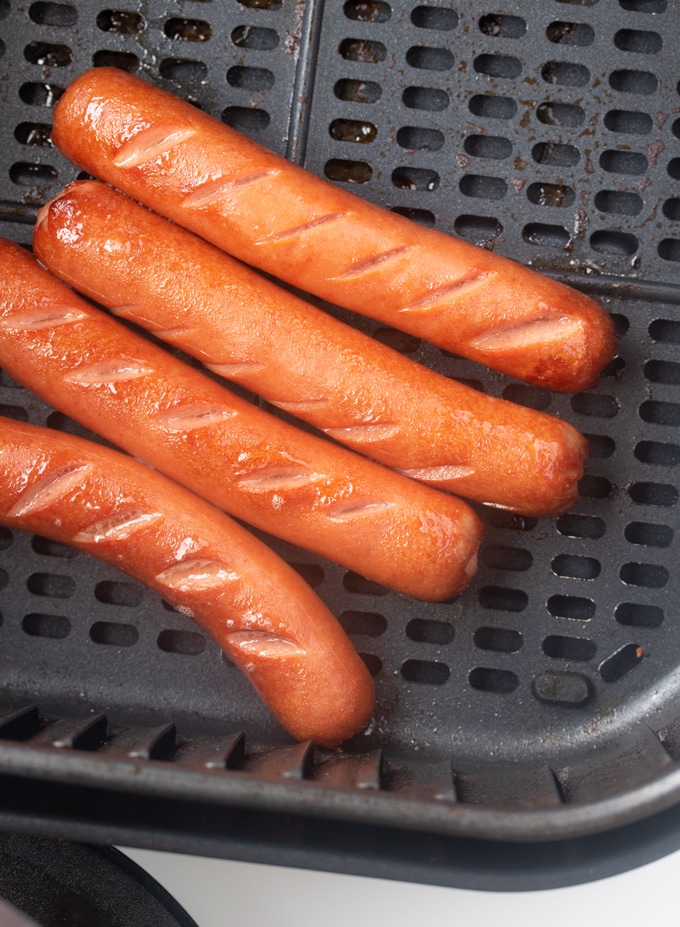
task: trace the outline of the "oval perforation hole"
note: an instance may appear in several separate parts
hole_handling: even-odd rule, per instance
[[[650,336],[654,341],[671,344],[680,344],[680,322],[668,319],[655,319],[649,324],[648,329]]]
[[[680,461],[680,446],[670,443],[645,440],[638,443],[634,449],[634,455],[640,462],[656,466],[671,467],[675,467]]]
[[[0,550],[4,550],[8,549],[11,545],[13,541],[13,534],[11,530],[3,526],[0,526]]]
[[[37,613],[31,613],[24,616],[22,623],[22,630],[30,636],[51,639],[62,639],[68,636],[71,630],[71,622],[67,617],[56,615],[52,615]]]
[[[616,621],[622,625],[646,628],[656,628],[662,626],[664,619],[664,613],[662,608],[647,604],[625,602],[616,607],[615,614]]]
[[[279,44],[280,39],[278,34],[274,29],[247,25],[241,25],[232,30],[230,37],[233,44],[238,47],[251,50],[264,51],[269,51],[275,49]]]
[[[477,667],[470,672],[468,679],[471,687],[479,691],[484,691],[499,694],[509,694],[516,690],[519,683],[517,675],[511,671],[485,667]]]
[[[516,114],[518,109],[516,101],[509,97],[486,94],[477,94],[470,99],[469,106],[470,112],[479,117],[508,120],[513,118]]]
[[[679,493],[677,488],[670,484],[665,484],[653,482],[642,482],[633,483],[628,490],[630,498],[637,504],[668,508],[676,504]]]
[[[667,170],[668,174],[674,179],[679,180],[680,178],[680,158],[674,158],[668,163]]]
[[[187,84],[204,82],[207,78],[208,74],[208,67],[204,62],[195,60],[173,57],[162,59],[159,66],[159,73],[164,79]]]
[[[494,569],[522,572],[529,570],[533,564],[533,556],[529,550],[508,546],[490,544],[482,547],[481,554],[481,560],[485,566]]]
[[[643,201],[641,197],[635,193],[612,190],[601,190],[596,194],[594,202],[597,210],[606,213],[612,213],[618,215],[636,216],[643,210]]]
[[[42,556],[47,556],[59,559],[70,560],[78,556],[79,552],[77,549],[69,545],[38,535],[34,535],[31,540],[32,549],[38,554]]]
[[[527,189],[527,199],[536,205],[544,207],[559,208],[567,208],[572,206],[575,200],[575,191],[569,186],[565,184],[541,183],[531,183]]]
[[[646,135],[651,132],[654,124],[651,116],[647,113],[616,109],[607,112],[604,121],[606,128],[613,132],[638,135]]]
[[[639,410],[640,418],[644,421],[653,424],[676,427],[680,424],[680,405],[674,403],[651,400],[647,400],[640,405]]]
[[[271,119],[270,115],[266,110],[235,106],[229,106],[223,110],[221,117],[222,121],[231,127],[248,135],[262,132],[269,126]]]
[[[592,249],[597,252],[603,254],[628,256],[633,254],[639,249],[639,240],[635,235],[614,230],[598,230],[591,235],[589,242]]]
[[[268,10],[277,10],[281,8],[283,4],[283,0],[238,0],[239,4],[244,7],[249,9]],[[205,0],[198,0],[198,2],[205,2]]]
[[[600,155],[600,166],[606,171],[610,173],[620,173],[635,176],[639,176],[646,173],[649,165],[647,157],[640,152],[615,150],[609,149]]]
[[[662,565],[643,562],[635,562],[631,561],[622,565],[619,571],[619,575],[622,581],[627,585],[655,589],[663,588],[668,583],[669,577],[669,571]]]
[[[93,624],[90,629],[89,634],[92,641],[97,644],[119,647],[130,647],[135,645],[139,638],[139,633],[137,628],[131,624],[110,622],[106,621],[98,621]]]
[[[519,77],[522,72],[522,63],[517,57],[498,54],[483,54],[476,57],[473,64],[475,71],[493,78],[512,79]]]
[[[485,15],[480,18],[478,23],[480,31],[487,36],[517,39],[522,37],[526,34],[527,26],[526,22],[522,17],[505,14],[494,13]]]
[[[355,79],[342,79],[337,81],[334,87],[334,94],[339,99],[348,102],[370,104],[376,103],[382,97],[382,89],[380,85],[374,82]]]
[[[451,69],[455,62],[454,55],[448,49],[439,47],[423,46],[411,46],[406,53],[406,60],[409,65],[414,68],[423,70],[440,71],[446,71]]]
[[[38,164],[21,161],[12,164],[9,171],[9,175],[12,182],[18,185],[32,187],[38,185],[52,184],[58,180],[58,172],[52,165],[44,164]]]
[[[517,653],[523,647],[523,639],[521,634],[517,630],[495,627],[484,626],[476,629],[473,638],[475,646],[482,650],[509,653]]]
[[[570,554],[561,554],[554,557],[551,563],[551,569],[557,576],[582,580],[593,580],[599,576],[601,572],[601,563],[596,558]]]
[[[609,657],[600,665],[599,670],[601,678],[608,683],[615,682],[622,678],[639,664],[643,658],[644,652],[641,646],[633,643],[629,643]]]
[[[46,123],[30,122],[21,122],[16,127],[14,133],[15,139],[20,143],[28,146],[43,147],[52,147],[51,136],[51,125]]]
[[[157,640],[157,644],[160,649],[165,652],[191,656],[199,655],[204,652],[206,645],[206,641],[202,634],[190,631],[170,629],[165,629],[159,633]]]
[[[406,626],[406,636],[411,640],[416,642],[443,646],[449,644],[454,640],[455,632],[454,626],[450,622],[427,619],[411,619]]]
[[[381,62],[386,58],[387,52],[386,46],[382,42],[362,39],[354,39],[348,38],[341,42],[339,48],[340,55],[346,60],[370,64],[376,64]]]
[[[575,63],[563,61],[549,61],[542,67],[541,74],[543,80],[547,83],[564,86],[577,87],[577,88],[584,87],[590,82],[590,73],[586,66]]]
[[[559,225],[540,223],[529,223],[522,228],[522,237],[528,243],[540,247],[564,250],[568,247],[571,241],[571,235],[565,227]]]
[[[600,499],[609,498],[614,493],[614,488],[611,482],[605,477],[594,474],[586,474],[578,482],[578,493],[585,498],[596,499]]]
[[[538,121],[545,125],[556,126],[567,128],[577,128],[583,125],[585,121],[585,112],[582,107],[576,104],[571,104],[552,101],[547,101],[540,104],[536,110],[536,114]]]
[[[557,530],[561,535],[569,537],[591,540],[596,540],[602,538],[606,532],[606,522],[602,519],[596,516],[581,515],[575,513],[569,512],[559,516],[556,521],[556,526]]]
[[[345,17],[349,19],[362,22],[381,23],[386,22],[391,18],[392,12],[391,8],[388,3],[383,0],[346,0],[343,9]]]
[[[620,6],[626,10],[648,14],[656,14],[665,12],[667,7],[667,0],[619,0]]]
[[[437,151],[443,149],[445,142],[445,136],[441,131],[429,128],[410,126],[406,126],[399,129],[396,136],[397,142],[403,149],[415,151],[417,150],[432,151]]]
[[[64,599],[70,598],[76,593],[76,582],[71,576],[44,572],[37,572],[29,576],[26,584],[28,589],[32,594],[44,597]]]
[[[0,589],[4,588],[8,585],[9,581],[9,575],[4,569],[0,568]]]
[[[75,25],[78,19],[78,10],[73,6],[65,4],[52,2],[43,2],[43,0],[39,0],[30,5],[29,10],[29,16],[32,21],[38,24],[60,27],[71,27]]]
[[[456,27],[458,23],[458,14],[452,9],[443,7],[429,6],[416,6],[411,13],[411,21],[417,28],[430,29],[436,31],[450,31]]]
[[[233,66],[227,72],[227,82],[232,86],[236,88],[253,92],[260,93],[269,91],[275,85],[275,74],[270,70],[265,68],[246,66]]]
[[[455,220],[454,229],[459,236],[482,247],[489,245],[502,235],[503,227],[497,218],[472,215],[461,215]]]
[[[366,121],[339,118],[332,121],[329,127],[329,134],[334,140],[346,143],[363,144],[368,144],[374,141],[377,136],[377,128],[375,124]]]
[[[402,95],[403,104],[408,108],[432,112],[440,112],[446,109],[450,103],[450,99],[449,95],[446,91],[435,88],[416,86],[406,87]]]
[[[404,679],[410,682],[426,685],[443,685],[448,681],[450,674],[450,669],[446,664],[435,661],[427,661],[411,659],[404,662],[401,668],[401,673]]]
[[[359,635],[371,637],[378,637],[385,633],[387,626],[387,620],[381,613],[356,610],[347,610],[341,613],[338,620],[349,636],[355,636]]]
[[[555,617],[584,622],[592,620],[596,612],[596,604],[593,600],[583,597],[560,594],[555,594],[548,599],[547,604],[548,612]]]
[[[29,63],[50,68],[66,67],[72,64],[73,60],[73,54],[71,50],[68,46],[63,44],[32,41],[24,47],[24,57]]]
[[[17,421],[26,422],[28,421],[28,411],[22,406],[0,403],[0,415],[13,419]]]
[[[680,239],[666,238],[659,243],[657,250],[658,254],[663,260],[676,262],[680,261]]]
[[[478,135],[470,135],[464,141],[464,151],[468,154],[474,157],[497,160],[502,160],[508,157],[512,154],[512,144],[508,138],[498,136]]]
[[[92,58],[92,63],[94,67],[110,67],[131,73],[138,70],[140,65],[140,61],[137,55],[131,52],[127,52],[103,49],[105,50],[96,51]]]
[[[663,208],[663,213],[665,217],[673,221],[680,220],[680,197],[672,197],[664,201]]]
[[[358,655],[364,663],[369,673],[373,677],[378,676],[382,670],[383,663],[379,655],[358,651]]]
[[[610,85],[615,91],[628,94],[644,95],[646,96],[654,94],[658,88],[658,79],[653,73],[646,71],[626,69],[620,69],[611,73],[609,79]]]
[[[394,169],[391,176],[392,183],[397,189],[411,190],[421,192],[433,192],[438,188],[440,181],[440,176],[436,171],[428,169],[409,167],[411,166],[401,166]]]
[[[644,522],[632,522],[627,524],[624,530],[624,537],[629,542],[636,545],[661,548],[666,548],[670,546],[673,540],[674,534],[673,529],[668,525]]]
[[[532,157],[536,163],[556,167],[572,167],[576,165],[580,158],[580,153],[578,149],[570,145],[550,141],[537,143],[532,150]]]
[[[502,178],[482,175],[468,174],[461,178],[459,185],[460,191],[465,195],[470,197],[483,199],[498,200],[502,199],[506,196],[508,189],[507,183]]]
[[[594,641],[586,638],[579,638],[557,635],[549,635],[543,640],[542,647],[543,653],[550,658],[571,661],[589,661],[594,657],[597,649]]]
[[[144,599],[144,588],[140,585],[118,581],[110,581],[106,580],[98,583],[95,587],[95,596],[98,601],[110,605],[133,608],[140,606]]]
[[[21,100],[28,105],[50,108],[56,104],[63,93],[65,88],[54,84],[39,82],[24,82],[19,89],[19,95]]]
[[[129,11],[108,9],[99,12],[96,19],[97,28],[105,32],[110,32],[123,35],[139,35],[146,29],[146,22],[144,18],[140,13]]]
[[[524,610],[528,604],[528,596],[523,590],[505,587],[495,586],[486,586],[480,589],[478,596],[478,600],[481,606],[488,609],[518,613]]]
[[[390,327],[380,327],[372,333],[372,337],[376,340],[403,354],[409,355],[417,352],[421,344],[421,340],[413,335],[406,333]]]
[[[208,22],[204,20],[193,19],[177,17],[172,17],[165,22],[163,29],[166,36],[170,39],[176,41],[183,41],[192,43],[208,41],[212,35],[212,28]]]
[[[362,184],[370,181],[373,173],[371,165],[366,162],[353,160],[341,159],[330,159],[324,166],[324,171],[325,175],[328,179],[336,182]]]
[[[570,404],[574,412],[588,416],[609,419],[613,418],[619,413],[619,406],[615,397],[604,394],[590,393],[575,394],[570,400]]]
[[[663,44],[662,36],[657,32],[627,29],[621,29],[614,34],[614,44],[619,50],[642,54],[656,54],[661,51]]]
[[[593,44],[595,37],[594,29],[589,25],[585,23],[570,22],[564,21],[553,21],[546,27],[546,35],[550,42],[570,47],[587,47]]]

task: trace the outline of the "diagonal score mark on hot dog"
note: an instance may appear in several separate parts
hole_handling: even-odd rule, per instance
[[[501,351],[525,348],[534,345],[544,345],[553,341],[566,342],[583,334],[584,327],[582,320],[551,311],[547,305],[541,303],[539,310],[541,314],[531,319],[508,325],[500,326],[484,333],[470,340],[469,345],[483,351]]]
[[[458,297],[465,294],[469,291],[476,289],[479,285],[495,276],[495,274],[483,272],[447,284],[427,293],[420,298],[406,306],[402,307],[397,311],[402,313],[415,312],[427,312],[440,308],[440,303],[447,300],[451,297]]]
[[[265,180],[270,180],[275,178],[281,173],[279,169],[266,169],[230,179],[220,178],[202,185],[182,200],[182,206],[192,210],[208,206],[231,195],[234,190],[251,186]]]
[[[186,431],[198,428],[210,427],[221,424],[235,417],[238,413],[234,410],[204,403],[194,403],[178,405],[155,416],[157,422],[164,427],[172,431]]]
[[[353,426],[324,428],[324,433],[330,437],[343,441],[362,443],[368,443],[390,439],[397,436],[402,429],[397,423],[372,423]]]
[[[68,324],[73,324],[88,318],[85,314],[71,307],[64,307],[50,304],[16,312],[0,321],[0,328],[8,330],[17,329],[24,331],[37,331]]]
[[[264,659],[271,658],[277,659],[304,655],[305,651],[294,642],[268,631],[254,630],[239,630],[231,633],[226,636],[227,643],[237,648],[246,655],[257,656]]]
[[[102,360],[91,364],[86,364],[65,375],[64,379],[68,382],[86,385],[107,385],[139,379],[154,373],[154,369],[136,358],[121,357],[119,358]]]
[[[338,275],[331,279],[338,280],[345,280],[360,277],[370,272],[377,267],[391,260],[404,255],[414,249],[409,245],[404,245],[389,250],[373,256],[355,265],[351,265]]]
[[[175,129],[169,132],[166,126],[149,128],[138,133],[131,139],[122,145],[114,157],[113,162],[118,168],[129,168],[141,166],[169,152],[184,142],[192,138],[196,133],[196,129],[187,127]]]
[[[162,513],[153,511],[144,512],[136,510],[118,513],[102,520],[97,521],[79,531],[72,539],[75,544],[85,544],[127,540],[140,530],[146,530],[150,525],[165,517]]]
[[[365,499],[345,500],[330,506],[326,511],[327,516],[332,520],[338,522],[348,522],[358,518],[375,515],[392,507],[393,503],[385,500]]]
[[[238,480],[238,485],[242,488],[256,492],[283,492],[317,482],[322,478],[321,474],[316,473],[304,465],[271,465],[256,470]]]
[[[331,213],[312,219],[305,223],[278,232],[274,232],[254,242],[256,246],[264,245],[277,242],[296,237],[300,237],[311,231],[337,221],[346,217],[349,213],[345,211]]]
[[[45,475],[24,492],[20,499],[10,508],[7,514],[10,517],[21,517],[41,511],[81,486],[83,479],[92,469],[91,465],[87,463],[74,463],[56,473]]]
[[[472,476],[475,472],[475,468],[469,466],[459,465],[442,465],[420,468],[400,469],[400,472],[409,477],[428,482],[443,482]]]

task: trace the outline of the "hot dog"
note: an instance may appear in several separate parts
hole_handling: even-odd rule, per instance
[[[211,370],[236,381],[358,451],[443,489],[529,515],[551,515],[569,507],[575,500],[588,445],[575,429],[554,417],[489,396],[437,374],[314,307],[200,239],[98,181],[74,183],[40,212],[34,234],[34,252],[53,272],[91,298],[203,361]]]
[[[196,621],[220,646],[249,679],[281,724],[295,738],[333,748],[359,731],[372,714],[374,697],[371,677],[337,621],[301,577],[265,545],[223,513],[141,463],[108,448],[66,434],[0,417],[0,525],[25,530],[71,545],[118,568],[160,594],[168,602]]]
[[[172,95],[128,73],[102,67],[84,73],[69,86],[56,107],[52,138],[59,149],[76,164],[248,263],[320,297],[429,340],[449,350],[516,377],[556,391],[575,392],[591,387],[614,354],[614,330],[608,315],[590,298],[519,264],[386,211],[294,165]]]
[[[463,589],[475,572],[482,527],[474,512],[461,500],[410,479],[320,437],[310,435],[266,413],[84,301],[16,244],[0,239],[0,364],[11,376],[57,408],[124,450],[142,459],[249,524],[330,558],[370,579],[414,597],[437,600],[449,598]]]

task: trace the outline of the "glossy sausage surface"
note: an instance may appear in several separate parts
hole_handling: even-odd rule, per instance
[[[52,137],[58,148],[76,164],[241,259],[317,296],[427,339],[451,351],[521,379],[557,391],[576,392],[593,386],[615,351],[614,329],[608,316],[591,298],[517,263],[384,210],[296,166],[174,96],[130,74],[113,69],[96,68],[76,78],[57,104]]]
[[[248,678],[284,728],[296,738],[334,748],[360,730],[372,714],[374,698],[371,676],[333,615],[300,576],[254,536],[223,513],[150,468],[122,454],[80,438],[0,417],[0,523],[12,529],[26,530],[75,547],[118,568],[161,595],[166,601],[196,621],[219,645]]]
[[[47,402],[121,448],[142,459],[247,523],[331,559],[374,581],[417,598],[443,600],[461,592],[475,572],[482,527],[473,510],[460,500],[410,479],[320,437],[313,436],[266,413],[84,301],[19,246],[0,239],[0,367]]]
[[[40,212],[34,235],[34,253],[57,275],[89,297],[110,308],[115,315],[144,326],[156,336],[192,354],[217,374],[234,380],[288,412],[313,424],[331,437],[387,465],[448,491],[528,515],[553,515],[574,503],[588,444],[574,428],[556,418],[480,392],[430,370],[307,303],[204,241],[96,180],[73,183]]]

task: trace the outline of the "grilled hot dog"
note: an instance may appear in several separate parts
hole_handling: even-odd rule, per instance
[[[101,183],[86,181],[73,184],[41,211],[34,234],[34,252],[52,271],[86,295],[203,361],[214,372],[234,380],[353,448],[419,479],[464,496],[531,515],[551,515],[573,504],[588,445],[573,427],[551,416],[488,396],[423,367],[307,303],[202,240]]]
[[[524,380],[556,391],[575,392],[591,387],[614,353],[614,330],[608,315],[590,298],[514,262],[381,209],[279,157],[187,103],[137,77],[114,69],[96,68],[78,77],[67,89],[56,107],[52,138],[59,149],[76,164],[241,259],[317,296],[427,339],[447,349]]]
[[[245,529],[201,499],[141,463],[115,451],[75,437],[0,417],[0,524],[36,533],[78,548],[118,568],[160,594],[167,601],[195,620],[220,646],[249,679],[284,728],[295,738],[333,748],[359,731],[371,715],[374,699],[372,679],[346,635],[324,604],[294,570]]]

